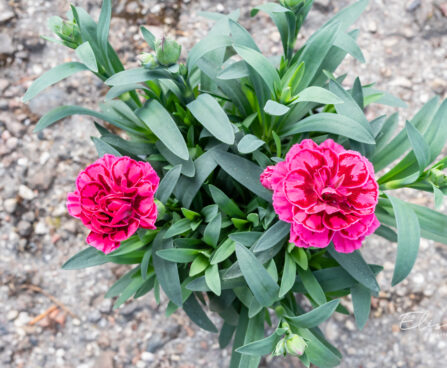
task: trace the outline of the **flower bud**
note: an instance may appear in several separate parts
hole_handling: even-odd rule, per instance
[[[143,67],[151,69],[157,66],[157,61],[153,53],[142,53],[137,57]]]
[[[276,356],[285,355],[286,351],[285,347],[285,343],[284,339],[281,339],[277,344],[273,353],[271,354],[274,356]]]
[[[288,354],[296,356],[300,356],[303,355],[305,349],[306,349],[307,345],[303,338],[301,336],[294,334],[290,335],[286,340],[285,345],[285,349]]]
[[[162,65],[167,66],[171,65],[177,62],[180,56],[181,50],[181,46],[174,40],[164,38],[161,40],[157,40],[155,43],[155,49],[157,61]]]
[[[282,6],[292,10],[301,5],[304,1],[305,0],[281,0],[279,1]]]

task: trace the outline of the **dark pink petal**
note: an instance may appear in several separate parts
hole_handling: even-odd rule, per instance
[[[331,175],[329,176],[334,177],[335,177],[338,171],[338,157],[337,153],[333,150],[328,148],[320,148],[319,150],[325,157],[327,163],[327,167],[329,170]]]
[[[332,239],[334,232],[327,229],[325,229],[321,232],[317,232],[309,230],[303,226],[299,225],[301,228],[299,231],[301,239],[305,242],[310,246],[319,248],[323,248],[328,246]]]
[[[279,219],[286,222],[292,222],[292,215],[293,217],[292,210],[293,206],[287,199],[284,192],[282,184],[276,187],[273,196],[273,206],[275,211],[278,215]]]
[[[302,221],[297,221],[300,223],[309,230],[317,232],[321,232],[326,230],[326,229],[323,222],[324,214],[325,213],[318,213],[316,214],[306,214],[305,218],[302,219]],[[295,215],[293,219],[299,219],[300,216]]]
[[[328,139],[326,140],[320,144],[319,148],[329,149],[335,152],[336,153],[340,153],[345,151],[344,147],[341,145],[335,142],[331,139]]]
[[[364,238],[364,237],[354,240],[343,237],[340,233],[335,233],[333,240],[335,250],[340,253],[351,253],[358,249],[362,246],[362,242]]]
[[[373,207],[377,204],[378,200],[378,185],[376,181],[371,177],[369,177],[365,185],[360,188],[353,189],[351,194],[347,199],[350,204],[356,209],[361,210]]]
[[[294,144],[290,149],[286,155],[285,159],[286,161],[290,161],[296,154],[304,149],[309,149],[314,150],[318,149],[318,145],[313,141],[309,139],[305,139],[298,144]]]
[[[308,208],[316,204],[318,197],[313,188],[313,181],[306,171],[302,170],[296,170],[289,173],[283,182],[284,192],[288,201],[297,206],[303,209]]]
[[[286,176],[288,172],[288,168],[287,163],[284,161],[276,164],[270,178],[270,183],[273,190],[275,190],[276,187],[281,184],[283,180]]]
[[[364,185],[369,177],[369,172],[366,164],[362,156],[356,152],[351,151],[347,151],[339,154],[339,160],[338,171],[337,175],[341,180],[341,186],[350,188],[354,188],[359,187]]]
[[[348,227],[340,231],[340,234],[344,236],[345,238],[354,240],[359,238],[365,235],[370,227],[375,217],[374,213],[371,215],[365,216],[360,219],[360,220]]]
[[[273,190],[273,187],[270,181],[271,179],[271,177],[275,169],[275,166],[267,166],[260,176],[260,181],[261,183],[266,189]]]
[[[68,192],[66,206],[67,204],[67,209],[70,215],[74,217],[79,218],[81,213],[81,209],[80,198],[79,194],[76,190],[76,192],[69,193]]]
[[[153,197],[143,197],[137,199],[134,204],[135,208],[136,211],[142,216],[146,216],[151,210],[153,206],[155,206]]]
[[[295,154],[294,156],[287,160],[289,170],[291,171],[299,169],[306,170],[312,175],[315,170],[324,166],[328,166],[326,160],[323,154],[317,151],[307,149],[303,149]]]
[[[120,245],[120,243],[115,241],[111,240],[108,235],[104,234],[99,234],[91,231],[86,240],[88,244],[103,252],[103,253],[107,254],[118,248]]]
[[[356,216],[355,216],[348,214],[343,214],[340,212],[335,212],[337,213],[329,214],[325,213],[323,218],[323,222],[325,227],[331,230],[338,231],[342,229],[344,229],[348,227],[360,219]]]

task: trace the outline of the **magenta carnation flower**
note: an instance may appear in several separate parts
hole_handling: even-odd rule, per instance
[[[367,159],[357,152],[344,149],[341,145],[329,139],[319,145],[307,138],[299,144],[295,144],[286,155],[285,161],[266,168],[262,174],[260,179],[263,186],[273,191],[273,206],[280,219],[291,224],[290,242],[300,247],[315,247],[324,248],[333,240],[336,251],[344,253],[349,253],[360,248],[365,237],[373,233],[380,225],[374,213],[375,207],[378,201],[378,185],[374,177],[374,170],[372,164]]]
[[[89,166],[78,175],[76,182],[76,191],[67,195],[67,206],[69,214],[80,219],[84,224],[91,231],[87,238],[87,243],[107,254],[119,247],[121,242],[133,235],[139,227],[147,229],[155,229],[155,223],[157,215],[157,209],[153,199],[159,183],[159,177],[152,167],[148,162],[138,162],[128,157],[117,157],[107,154]]]

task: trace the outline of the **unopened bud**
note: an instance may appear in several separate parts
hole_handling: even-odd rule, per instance
[[[149,69],[154,67],[157,65],[157,61],[153,53],[142,53],[137,57],[143,67],[144,66],[145,68],[149,68]]]
[[[273,353],[271,354],[274,356],[278,356],[285,355],[286,351],[285,347],[285,343],[284,339],[281,339],[277,344]]]
[[[167,66],[171,65],[177,62],[180,56],[181,50],[181,46],[174,40],[164,38],[161,40],[157,40],[155,44],[156,57],[158,62],[162,65]]]
[[[304,340],[301,336],[294,334],[290,335],[286,340],[285,345],[285,349],[288,354],[296,356],[302,356],[307,346],[306,342]]]

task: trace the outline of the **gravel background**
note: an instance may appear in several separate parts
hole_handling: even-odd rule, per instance
[[[50,35],[45,22],[52,15],[63,15],[68,8],[68,1],[19,0],[15,1],[0,0],[0,367],[104,367],[227,367],[230,352],[218,350],[217,337],[199,330],[179,311],[170,318],[164,316],[164,304],[158,307],[150,295],[112,311],[112,301],[102,298],[106,291],[128,267],[107,265],[80,271],[62,271],[59,266],[69,257],[83,248],[86,231],[79,222],[67,216],[64,204],[66,193],[72,190],[77,172],[97,157],[89,137],[96,134],[88,118],[76,117],[36,135],[31,130],[40,116],[51,108],[64,104],[80,104],[93,109],[107,91],[99,81],[84,73],[47,90],[27,106],[21,103],[21,97],[34,78],[51,67],[74,58],[72,51],[40,40],[39,34]],[[438,367],[444,365],[447,348],[447,246],[422,240],[419,258],[410,277],[397,287],[390,287],[396,245],[372,236],[363,249],[368,260],[386,265],[378,279],[383,291],[373,301],[372,317],[362,332],[356,330],[353,317],[337,315],[324,326],[327,336],[344,354],[343,367]],[[341,69],[350,73],[350,82],[358,73],[364,82],[377,82],[377,86],[398,96],[408,103],[409,108],[401,113],[401,121],[411,116],[435,93],[446,97],[447,83],[447,2],[428,0],[371,0],[368,9],[357,25],[360,29],[359,42],[368,61],[363,65],[349,58]],[[182,42],[184,54],[197,39],[205,34],[209,24],[196,14],[201,10],[225,12],[240,7],[242,23],[251,30],[263,51],[272,54],[279,52],[279,36],[269,19],[262,15],[250,21],[248,10],[260,1],[230,0],[218,2],[193,0],[188,1],[116,0],[110,40],[127,67],[136,65],[136,55],[146,47],[138,31],[138,25],[147,24],[157,35],[168,33]],[[354,1],[340,0],[318,0],[303,30],[299,43],[340,8]],[[417,328],[405,331],[400,328],[401,314],[417,311],[421,322]],[[297,359],[275,360],[268,358],[263,363],[263,367],[298,367]],[[430,196],[410,192],[401,194],[415,203],[433,206]],[[98,16],[100,1],[79,0],[75,3],[86,7],[94,16]],[[367,111],[369,117],[394,110],[375,106]],[[33,320],[46,310],[47,316],[39,321]]]

